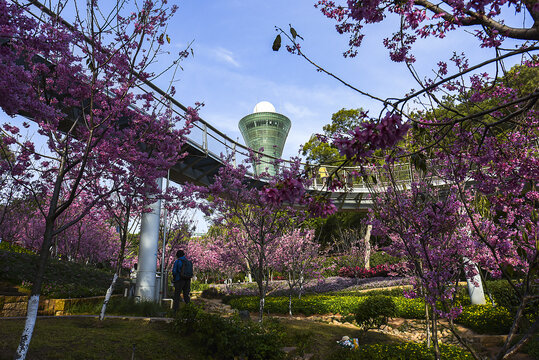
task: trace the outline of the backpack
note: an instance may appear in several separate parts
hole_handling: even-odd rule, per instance
[[[186,260],[182,260],[182,266],[180,272],[180,279],[191,279],[193,276],[193,264],[190,260],[184,259]]]

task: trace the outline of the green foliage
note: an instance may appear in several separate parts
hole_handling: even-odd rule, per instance
[[[366,332],[370,329],[378,329],[383,325],[387,325],[389,318],[396,316],[396,307],[392,297],[380,295],[366,297],[364,301],[360,302],[356,311],[355,319],[361,329]]]
[[[382,251],[378,251],[371,254],[370,261],[370,266],[373,267],[380,265],[387,264],[396,264],[402,261],[398,258],[390,255]]]
[[[163,322],[152,322],[136,320],[127,321],[120,319],[107,318],[103,321],[93,318],[55,318],[40,318],[32,336],[32,343],[29,349],[27,359],[97,360],[110,359],[147,359],[208,360],[199,346],[195,346],[190,339],[180,337],[170,331],[170,325]],[[0,328],[0,360],[12,359],[19,343],[21,334],[24,328],[24,319],[2,321]]]
[[[35,253],[30,250],[25,248],[5,241],[1,241],[3,242],[0,242],[0,250],[3,250],[15,253],[31,254]]]
[[[488,294],[489,294],[496,305],[505,309],[510,312],[513,319],[520,304],[520,300],[514,290],[506,280],[495,280],[493,281],[488,281],[484,284]],[[539,303],[537,300],[529,302],[524,310],[523,317],[519,325],[522,330],[527,329],[533,321],[539,317]],[[461,289],[459,296],[464,300],[460,302],[464,305],[470,305],[469,298],[466,289]],[[509,328],[504,325],[497,324],[493,327],[502,326],[498,333],[508,333],[501,330],[506,327],[508,331]],[[489,320],[481,320],[484,322]]]
[[[150,301],[143,301],[137,302],[132,298],[112,297],[111,298],[107,306],[106,315],[118,315],[141,316],[149,317],[154,316],[161,316],[166,313],[166,309],[157,303]],[[103,302],[103,298],[86,298],[78,299],[75,301],[66,302],[66,311],[71,314],[100,314]]]
[[[389,359],[408,360],[430,360],[434,359],[434,352],[433,348],[429,348],[424,344],[408,342],[400,344],[384,344],[362,345],[356,350],[341,350],[329,359],[332,360],[385,360]],[[446,345],[440,344],[441,360],[451,360],[472,359],[472,356],[464,350],[454,345]]]
[[[486,286],[495,303],[501,306],[508,308],[514,308],[519,307],[520,301],[514,291],[511,287],[507,280],[497,280],[493,281],[488,281]]]
[[[397,317],[412,319],[421,319],[425,318],[425,301],[419,298],[411,299],[401,297],[392,297],[396,307]]]
[[[324,246],[332,244],[334,239],[339,237],[339,233],[345,229],[356,228],[361,228],[362,222],[366,215],[358,212],[338,212],[331,215],[324,219],[320,219],[314,226],[315,230],[315,236],[318,242]]]
[[[379,321],[384,319],[377,319],[376,316],[396,317],[412,319],[425,319],[425,303],[421,298],[409,299],[394,293],[403,290],[374,291],[364,294],[336,293],[332,294],[316,295],[306,294],[300,299],[292,298],[292,313],[308,315],[321,314],[340,314],[344,316],[355,314],[357,323],[366,328],[370,326],[376,327]],[[513,320],[513,315],[506,307],[487,305],[469,305],[463,307],[463,312],[455,321],[479,333],[486,334],[507,334]],[[284,297],[266,297],[265,310],[271,313],[279,313],[284,314],[288,313],[288,299]],[[257,297],[231,297],[228,302],[233,308],[257,311],[259,305]],[[387,307],[388,313],[383,313]]]
[[[539,359],[539,334],[534,334],[531,338],[524,346],[522,351],[526,353],[531,356],[531,358],[538,359]]]
[[[462,313],[457,317],[456,322],[462,324],[478,333],[487,334],[507,334],[511,326],[513,320],[513,316],[508,309],[500,306],[493,307],[492,305],[487,304],[485,305],[471,305],[464,308]]]
[[[212,299],[222,299],[225,295],[216,288],[214,287],[210,287],[204,290],[203,290],[201,295],[203,298]]]
[[[302,155],[306,157],[307,161],[317,164],[329,164],[341,162],[345,159],[340,156],[338,150],[331,145],[320,141],[317,136],[313,134],[307,143],[302,146]],[[363,119],[362,115],[363,111],[362,109],[345,109],[343,108],[332,115],[332,122],[323,127],[324,136],[331,137],[336,134],[344,133],[355,128]]]
[[[113,272],[63,260],[51,259],[47,266],[44,283],[42,290],[42,295],[52,298],[73,298],[104,295],[112,280]],[[23,287],[29,289],[37,268],[38,256],[33,254],[0,250],[0,281],[6,281]],[[115,292],[119,293],[123,292],[121,286],[116,286]]]
[[[210,288],[210,284],[205,283],[200,281],[194,280],[192,280],[191,283],[191,290],[194,291],[202,291],[206,290]]]
[[[358,306],[367,299],[379,294],[375,292],[369,292],[368,295],[341,295],[337,294],[331,295],[314,295],[308,294],[301,297],[301,299],[295,298],[292,299],[292,312],[298,314],[300,313],[308,316],[315,314],[340,314],[345,316],[356,313]],[[407,299],[401,296],[392,297],[396,310],[395,317],[412,318],[424,318],[424,302],[420,299]],[[242,310],[257,311],[259,304],[258,298],[253,296],[246,296],[242,297],[231,297],[227,302],[234,308]],[[265,303],[265,310],[270,313],[280,313],[284,314],[288,313],[288,297],[267,297]]]
[[[193,305],[186,305],[180,309],[172,325],[175,332],[183,336],[191,336],[195,342],[204,347],[206,354],[212,358],[225,359],[233,359],[240,357],[247,359],[261,360],[285,359],[285,354],[281,351],[283,331],[277,323],[266,321],[263,328],[259,323],[241,321],[237,316],[225,318],[215,314],[206,313]]]

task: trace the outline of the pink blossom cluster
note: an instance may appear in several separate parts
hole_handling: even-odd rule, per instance
[[[495,0],[473,1],[452,0],[439,3],[432,3],[428,1],[415,1],[397,2],[389,0],[348,0],[344,4],[329,0],[320,0],[314,5],[327,17],[336,21],[336,30],[341,34],[349,34],[349,49],[344,53],[345,57],[352,57],[356,55],[364,37],[363,30],[365,24],[369,24],[382,22],[389,14],[395,14],[401,17],[400,29],[396,30],[392,37],[384,38],[383,45],[390,50],[390,59],[397,62],[414,62],[415,58],[411,53],[411,46],[418,37],[425,38],[431,36],[444,38],[448,32],[463,26],[482,25],[482,28],[474,30],[473,34],[480,40],[480,47],[499,47],[506,37],[528,39],[521,29],[508,27],[500,17],[504,5],[511,6],[516,13],[527,12],[535,19],[539,16],[538,6],[524,5],[518,1]]]
[[[378,149],[387,149],[394,146],[403,139],[409,129],[409,125],[402,122],[401,116],[396,114],[387,113],[377,124],[375,121],[365,121],[347,134],[338,136],[333,139],[333,143],[338,149],[340,154],[350,160],[358,164],[364,163],[367,158],[373,155],[374,151]]]
[[[91,210],[84,220],[78,222],[56,236],[53,240],[51,253],[55,257],[77,262],[95,264],[102,263],[114,266],[119,248],[118,235],[115,229],[108,220],[107,213],[102,209],[97,208]],[[8,209],[0,229],[2,240],[16,244],[32,251],[39,252],[42,245],[45,222],[39,211],[32,210],[29,204],[21,204],[21,206]],[[59,225],[69,221],[71,217],[76,216],[79,208],[85,205],[77,202],[57,220]]]

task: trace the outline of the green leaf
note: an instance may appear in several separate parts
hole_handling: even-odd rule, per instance
[[[527,258],[527,254],[525,250],[521,247],[518,247],[517,249],[517,253],[520,257],[521,259],[525,259]]]
[[[278,34],[275,39],[272,46],[272,50],[274,51],[278,51],[280,49],[281,45],[281,36],[282,35]]]
[[[296,39],[297,35],[297,34],[296,30],[292,27],[290,27],[290,32],[294,40]]]

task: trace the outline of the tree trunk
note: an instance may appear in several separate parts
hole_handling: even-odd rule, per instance
[[[430,348],[431,346],[430,326],[429,323],[429,307],[427,301],[425,304],[426,323],[426,331],[427,347]]]
[[[265,298],[263,295],[260,299],[259,304],[259,322],[262,323],[263,317],[263,313],[265,302]]]
[[[120,228],[121,244],[120,252],[119,252],[116,265],[116,269],[110,286],[107,290],[99,318],[101,321],[105,319],[105,314],[108,303],[113,292],[118,278],[121,274],[122,265],[124,257],[125,251],[128,235],[128,227],[130,212],[130,206],[128,206],[126,212],[126,219]]]
[[[249,263],[250,262],[246,260],[246,269],[247,267],[246,274],[246,281],[250,283],[252,282],[252,278],[251,269]]]
[[[432,305],[432,333],[434,349],[435,357],[436,360],[441,360],[440,353],[438,340],[437,327],[437,319],[435,309],[435,305]]]
[[[22,360],[26,358],[27,353],[34,329],[38,311],[40,295],[45,272],[50,252],[49,251],[52,240],[53,234],[54,221],[47,217],[45,232],[40,254],[38,268],[34,280],[27,306],[27,314],[24,328],[15,356],[15,360]]]
[[[370,225],[367,225],[366,233],[364,241],[365,241],[365,254],[364,265],[365,269],[369,270],[370,268],[370,260],[371,250],[370,239],[372,227],[372,225],[368,224]]]
[[[289,316],[292,316],[292,288],[290,288],[289,295]]]
[[[111,284],[107,290],[105,297],[100,314],[99,320],[103,321],[105,317],[106,308],[109,302],[116,283],[118,278],[118,269],[115,273]]]

